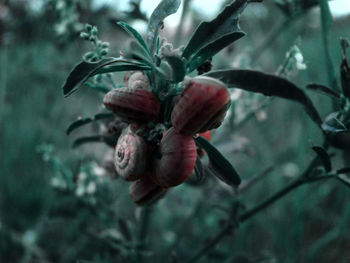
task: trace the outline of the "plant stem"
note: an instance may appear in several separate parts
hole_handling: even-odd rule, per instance
[[[7,66],[8,60],[8,47],[6,44],[3,49],[2,55],[1,53],[0,56],[0,63],[2,71],[1,69],[0,72],[0,127],[1,127],[4,114],[5,110],[5,100],[7,85],[7,72],[8,64]]]
[[[249,210],[240,216],[239,219],[240,222],[243,222],[259,212],[267,207],[276,201],[284,196],[288,193],[302,184],[303,184],[303,179],[302,181],[300,177],[276,193],[272,196],[255,207],[253,209]]]
[[[299,177],[298,179],[279,191],[275,194],[254,208],[241,215],[239,218],[239,222],[243,222],[270,205],[303,183],[302,182]],[[209,242],[192,257],[185,263],[192,263],[196,262],[218,244],[230,231],[234,225],[234,221],[228,224]]]
[[[311,178],[309,177],[313,170],[318,165],[320,161],[318,157],[315,157],[303,173],[303,174],[286,186],[266,200],[246,212],[239,217],[239,222],[241,223],[245,221],[264,209],[268,207],[272,204],[286,195],[293,190],[302,185],[311,182],[313,182],[325,179],[333,178],[334,176],[330,175],[324,176],[319,176]],[[196,252],[186,263],[192,263],[197,262],[200,258],[209,253],[211,249],[215,247],[226,235],[230,233],[232,229],[235,225],[235,222],[229,222],[220,232],[216,234],[214,238],[201,249]]]
[[[252,57],[251,64],[254,64],[260,57],[263,52],[275,41],[277,37],[291,25],[296,19],[295,18],[297,17],[288,17],[288,18],[273,30],[265,40],[265,41],[256,48],[251,57]]]
[[[143,253],[141,251],[145,249],[145,245],[146,239],[148,232],[151,214],[153,210],[153,206],[145,206],[147,207],[143,207],[141,211],[140,226],[138,233],[137,239],[136,250],[136,261],[137,263],[141,263],[143,260],[143,256],[142,258]]]
[[[321,15],[320,16],[322,31],[322,40],[325,57],[325,61],[327,70],[328,82],[331,88],[338,91],[339,89],[331,57],[330,52],[328,41],[328,34],[331,26],[326,23],[328,14],[329,11],[322,3],[322,0],[320,0]],[[337,105],[336,101],[333,100],[333,109],[336,109]]]

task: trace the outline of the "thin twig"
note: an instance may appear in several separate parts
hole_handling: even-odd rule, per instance
[[[252,217],[264,209],[268,207],[276,201],[280,199],[298,187],[307,183],[315,182],[321,180],[332,178],[334,177],[333,175],[319,176],[311,178],[309,177],[313,171],[320,161],[318,157],[315,157],[310,163],[306,169],[301,176],[296,179],[282,189],[260,204],[242,214],[239,218],[239,222],[241,223]],[[231,223],[227,225],[217,234],[215,236],[212,241],[207,244],[193,255],[186,263],[192,263],[196,262],[201,258],[207,254],[213,248],[227,235],[235,224],[235,222],[231,222]]]
[[[339,89],[335,74],[335,73],[331,57],[330,52],[328,41],[329,41],[328,30],[325,23],[322,21],[326,19],[326,11],[322,10],[322,6],[321,8],[321,12],[320,17],[322,29],[321,33],[323,46],[327,71],[328,80],[329,84],[334,90],[338,91]],[[333,100],[333,107],[335,110],[337,106],[337,102]]]
[[[279,35],[289,27],[293,22],[297,20],[296,17],[288,17],[287,19],[278,26],[270,33],[269,37],[266,38],[264,42],[259,45],[252,54],[252,58],[251,63],[252,65],[256,63],[264,51],[277,39]]]
[[[256,175],[255,175],[248,179],[243,181],[239,186],[238,189],[238,191],[240,194],[248,189],[253,185],[255,184],[263,178],[265,177],[265,175],[269,174],[274,168],[273,166],[269,166],[269,167],[265,169],[260,173]]]
[[[141,208],[142,210],[141,209],[140,227],[138,233],[136,247],[136,261],[137,263],[141,263],[143,260],[143,253],[139,252],[145,250],[146,246],[146,240],[148,233],[150,222],[150,220],[151,214],[153,210],[153,206],[146,206]]]

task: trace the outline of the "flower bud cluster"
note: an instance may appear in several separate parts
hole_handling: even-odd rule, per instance
[[[94,51],[85,53],[83,57],[84,61],[91,62],[96,62],[101,59],[105,57],[108,53],[109,49],[109,44],[110,43],[99,40],[98,36],[98,30],[96,26],[93,26],[89,24],[86,24],[85,27],[86,32],[82,32],[80,33],[80,37],[85,40],[90,41],[94,48]]]

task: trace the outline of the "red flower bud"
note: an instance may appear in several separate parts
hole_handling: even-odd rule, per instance
[[[200,133],[199,136],[201,136],[205,139],[209,141],[211,140],[211,131],[205,131],[207,132]]]
[[[154,172],[151,176],[152,180],[157,184],[163,187],[167,187],[176,186],[180,184],[186,180],[191,174],[194,168],[196,159],[196,146],[194,141],[191,136],[185,136],[178,133],[173,129],[175,128],[170,128],[165,134],[160,142],[160,146],[159,150],[160,154],[160,158],[156,159],[154,166]]]
[[[147,203],[148,203],[153,200],[166,190],[162,188],[154,183],[150,178],[148,174],[146,174],[136,181],[132,182],[131,183],[129,189],[130,196],[133,201],[137,204],[141,205]]]
[[[224,118],[229,105],[230,105],[230,95],[225,84],[218,80],[213,78],[203,76],[199,76],[192,79],[181,95],[179,102],[174,107],[171,118],[172,123],[176,131],[186,135],[192,135],[197,133],[204,132],[209,129],[215,128],[219,127]]]
[[[142,89],[133,89],[125,87],[121,88],[115,89],[107,93],[104,98],[104,104],[106,108],[114,112],[118,116],[125,121],[129,123],[136,123],[152,121],[156,121],[158,117],[160,109],[160,105],[157,99],[151,91]]]

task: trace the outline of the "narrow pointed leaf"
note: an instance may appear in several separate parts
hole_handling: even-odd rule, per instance
[[[200,50],[220,39],[235,32],[239,31],[239,24],[238,26],[239,17],[241,13],[247,5],[249,1],[247,0],[237,0],[226,7],[216,18],[209,22],[202,22],[196,30],[184,50],[183,55],[186,59],[190,59],[193,56]],[[222,45],[225,41],[221,42]]]
[[[232,88],[237,88],[252,92],[261,93],[267,96],[274,96],[294,101],[303,105],[305,110],[312,120],[320,127],[322,122],[318,112],[309,97],[298,87],[286,79],[274,75],[252,70],[236,70],[229,69],[225,70],[220,70],[214,71],[204,74],[205,76],[209,76],[220,80]]]
[[[133,40],[128,43],[122,51],[123,57],[124,58],[133,60],[139,62],[137,63],[145,64],[149,67],[153,68],[153,62],[151,57],[139,43],[133,39]]]
[[[326,86],[319,84],[311,83],[306,86],[306,88],[312,90],[325,94],[325,95],[339,99],[340,98],[340,94],[336,91],[332,89],[331,89]]]
[[[113,118],[116,116],[112,113],[99,113],[101,114],[96,114],[94,117],[82,118],[79,119],[70,124],[66,131],[67,136],[68,135],[74,130],[89,123],[99,120],[109,118]]]
[[[332,170],[332,166],[330,157],[326,150],[322,147],[316,146],[312,147],[312,148],[316,153],[320,159],[326,171],[326,172],[330,172]]]
[[[141,35],[132,27],[126,23],[124,22],[118,22],[117,24],[122,27],[125,31],[139,43],[144,50],[146,54],[148,54],[151,58],[151,56],[146,43]]]
[[[346,167],[339,169],[337,172],[337,174],[345,174],[350,173],[350,167]]]
[[[151,70],[151,67],[147,65],[145,65],[139,62],[136,62],[131,64],[127,63],[120,63],[117,65],[107,66],[100,69],[93,73],[92,76],[100,74],[118,72],[122,71],[141,70]]]
[[[230,34],[225,35],[222,37],[210,43],[199,50],[191,59],[188,64],[188,72],[191,72],[197,68],[207,60],[212,57],[224,48],[228,46],[238,39],[242,38],[246,34],[244,32],[238,31],[239,32],[234,32]]]
[[[350,167],[346,167],[339,169],[337,172],[337,174],[345,174],[350,173]]]
[[[350,177],[344,174],[338,174],[336,178],[347,186],[350,187]]]
[[[240,176],[238,174],[232,165],[214,146],[202,137],[200,136],[196,138],[195,139],[196,143],[198,143],[206,152],[207,153],[210,160],[210,167],[212,171],[213,169],[214,174],[222,181],[232,186],[238,186],[241,182]]]
[[[147,31],[147,42],[151,55],[153,55],[156,47],[156,43],[157,41],[159,28],[160,28],[162,24],[164,19],[170,15],[176,13],[181,3],[181,0],[162,0],[160,3],[153,12],[150,18]]]
[[[330,114],[329,114],[326,119],[322,125],[322,129],[327,133],[331,135],[334,134],[347,131],[347,129],[344,123],[342,123],[339,119],[340,113],[338,112],[334,112]]]
[[[344,57],[341,64],[341,80],[343,95],[348,98],[350,99],[350,68],[348,64],[347,59]]]
[[[63,87],[63,91],[65,96],[67,97],[79,88],[86,82],[88,78],[94,75],[99,74],[110,72],[121,71],[133,70],[144,69],[146,65],[136,62],[127,60],[120,58],[114,58],[110,57],[112,58],[107,58],[95,63],[82,62],[75,66],[71,73],[69,75]],[[114,67],[109,67],[102,69],[107,66],[112,66]]]
[[[66,133],[68,136],[71,132],[79,127],[80,127],[92,122],[93,120],[93,118],[84,118],[80,119],[76,121],[75,121],[69,125],[66,131]]]
[[[105,143],[109,145],[115,145],[117,142],[117,138],[116,138],[112,136],[92,135],[94,136],[89,136],[81,137],[75,140],[72,147],[75,148],[84,144],[89,143]]]
[[[197,177],[197,181],[201,181],[203,179],[204,175],[204,169],[203,165],[199,156],[198,155],[196,160],[195,167],[195,173]]]
[[[121,233],[122,233],[124,237],[127,241],[131,241],[132,240],[132,236],[130,228],[128,224],[124,219],[120,218],[119,217],[118,222],[119,228]]]
[[[166,56],[162,62],[159,71],[163,76],[164,79],[177,83],[182,81],[184,78],[186,74],[185,62],[182,58],[175,56]]]

